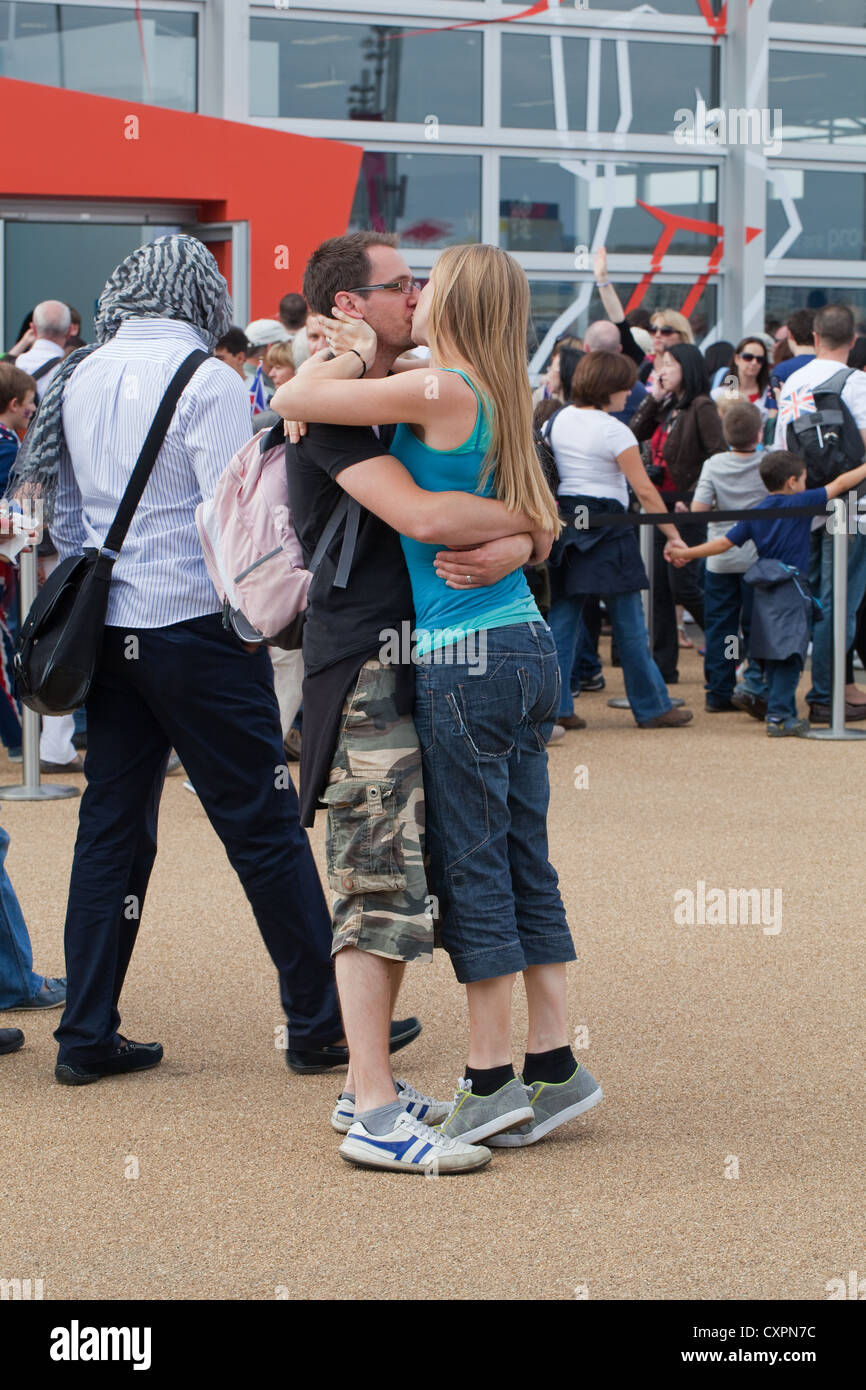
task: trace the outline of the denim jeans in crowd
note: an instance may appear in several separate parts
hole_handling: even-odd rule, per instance
[[[645,723],[670,709],[672,703],[660,671],[649,651],[649,641],[639,590],[630,593],[602,595],[608,612],[623,671],[626,693],[637,724]],[[573,668],[575,647],[584,595],[560,598],[552,605],[548,618],[556,645],[562,684],[558,716],[568,716],[574,712],[569,679]]]
[[[829,704],[831,696],[831,674],[833,653],[832,592],[832,562],[833,536],[824,527],[812,533],[812,548],[809,580],[812,591],[820,600],[824,616],[813,626],[812,685],[806,697],[808,703]],[[846,634],[846,652],[854,639],[858,610],[866,592],[866,535],[848,535]]]
[[[748,650],[754,592],[752,586],[744,583],[742,573],[718,573],[707,570],[705,577],[705,687],[707,698],[710,704],[729,702],[735,688],[737,668]],[[760,697],[766,694],[761,666],[750,660],[743,674],[741,688]],[[742,644],[730,640],[737,637],[742,630]]]
[[[768,704],[767,717],[768,721],[789,724],[798,719],[796,700],[796,693],[803,665],[801,658],[796,655],[783,660],[766,660],[763,664],[766,683]]]
[[[570,692],[579,692],[582,681],[592,681],[602,673],[602,663],[597,650],[597,646],[593,641],[586,624],[583,611],[581,613],[575,647],[575,656],[569,686]]]
[[[548,626],[541,620],[477,633],[486,662],[478,665],[448,663],[446,655],[460,655],[459,646],[435,652],[417,667],[415,720],[423,755],[429,887],[438,903],[441,940],[450,955],[458,981],[468,983],[519,972],[535,965],[567,962],[576,959],[555,872],[548,859],[547,822],[549,791],[545,736],[550,732],[558,700],[557,654]]]
[[[0,1008],[9,1008],[29,1000],[39,993],[43,984],[43,977],[32,970],[32,950],[27,929],[17,897],[5,868],[6,854],[10,840],[7,832],[0,826]]]

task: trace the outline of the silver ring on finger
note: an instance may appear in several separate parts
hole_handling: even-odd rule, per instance
[[[471,584],[473,582],[472,577],[471,575],[467,574],[466,577],[466,581]]]

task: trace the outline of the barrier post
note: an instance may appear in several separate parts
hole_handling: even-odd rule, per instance
[[[0,799],[19,801],[61,799],[80,795],[77,786],[66,784],[41,784],[39,743],[40,745],[40,716],[22,704],[22,784],[0,787]],[[37,557],[35,549],[29,549],[19,555],[20,608],[23,621],[36,596],[37,588]]]
[[[831,702],[831,720],[829,728],[811,729],[806,737],[822,740],[840,740],[849,741],[866,738],[866,731],[850,729],[845,726],[845,698],[847,643],[847,609],[848,521],[846,500],[838,496],[833,503],[834,529],[832,540],[832,608],[833,642]]]
[[[640,553],[648,577],[649,587],[642,592],[642,602],[650,652],[652,654],[654,642],[654,606],[653,601],[655,577],[655,525],[643,524],[638,527]],[[631,709],[630,702],[626,697],[614,697],[607,700],[608,707],[622,709]],[[684,699],[677,697],[671,697],[672,706],[676,707],[684,705]]]

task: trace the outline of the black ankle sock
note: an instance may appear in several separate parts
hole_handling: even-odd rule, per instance
[[[467,1065],[465,1072],[465,1079],[472,1082],[472,1091],[474,1095],[483,1096],[489,1096],[500,1089],[515,1077],[512,1064],[507,1064],[485,1069],[473,1068]]]
[[[560,1084],[568,1080],[573,1074],[578,1065],[570,1047],[564,1046],[541,1053],[526,1053],[523,1072],[523,1079],[526,1084],[541,1082]]]

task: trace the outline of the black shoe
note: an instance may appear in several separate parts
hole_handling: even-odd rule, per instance
[[[348,1066],[349,1051],[347,1046],[327,1045],[319,1049],[302,1051],[289,1049],[286,1053],[287,1065],[297,1074],[308,1074],[324,1072],[337,1067]],[[404,1020],[391,1020],[389,1053],[398,1051],[413,1041],[421,1032],[421,1022],[414,1016]]]
[[[79,1063],[58,1063],[55,1068],[55,1078],[61,1085],[88,1085],[104,1077],[155,1068],[163,1059],[163,1046],[157,1042],[145,1044],[123,1039],[123,1046],[115,1048],[107,1059],[90,1067]]]
[[[580,681],[580,692],[594,692],[603,690],[606,686],[604,675],[600,674],[590,679]]]
[[[760,697],[745,689],[734,690],[731,700],[735,707],[762,722],[766,720],[768,706],[766,699]]]
[[[811,724],[831,724],[831,705],[817,704],[810,704],[809,707]],[[866,719],[866,704],[845,702],[844,724]]]
[[[11,1053],[20,1049],[23,1045],[25,1039],[24,1034],[20,1029],[14,1028],[4,1028],[0,1030],[0,1054]]]
[[[730,700],[726,701],[717,700],[712,702],[708,700],[705,703],[705,710],[710,713],[723,712],[740,712],[740,707]]]

